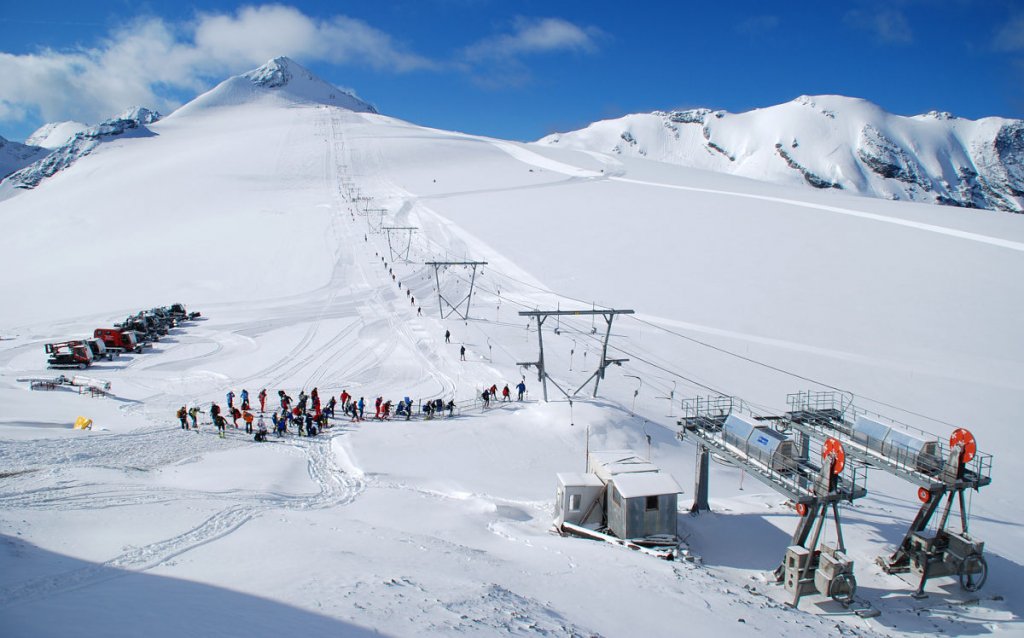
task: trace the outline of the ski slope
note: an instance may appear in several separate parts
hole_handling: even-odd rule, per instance
[[[1024,341],[1018,336],[1024,289],[1024,221],[1016,216],[813,192],[648,161],[463,135],[249,87],[236,95],[208,94],[150,127],[154,136],[111,141],[33,190],[0,202],[0,295],[10,301],[0,311],[0,624],[19,635],[105,634],[344,635],[672,635],[723,631],[727,635],[969,635],[1020,631],[1024,509],[1014,487],[1024,481],[1017,425],[1024,406]],[[932,581],[925,601],[912,600],[913,582],[881,573],[873,561],[900,540],[918,507],[915,487],[872,471],[868,497],[843,510],[845,541],[856,564],[859,603],[882,613],[864,619],[832,602],[810,597],[796,611],[766,574],[780,562],[798,518],[783,498],[723,463],[712,466],[710,515],[680,515],[680,530],[697,562],[671,562],[550,532],[556,472],[582,471],[588,449],[635,449],[675,476],[691,503],[695,447],[675,438],[680,399],[717,392],[739,396],[764,413],[785,411],[787,394],[826,385],[850,391],[857,405],[945,437],[956,427],[968,427],[994,459],[993,484],[972,497],[972,533],[986,542],[990,581],[978,595],[963,593],[951,578]],[[179,405],[222,403],[226,392],[266,388],[273,402],[277,389],[399,399],[455,398],[458,418],[386,422],[337,420],[325,436],[255,444],[241,431],[181,432],[173,415]],[[96,364],[87,374],[111,381],[115,398],[32,391],[17,378],[48,376],[42,343],[88,333],[136,310],[179,300],[204,318],[174,330],[148,353]],[[631,360],[608,371],[595,401],[587,389],[570,405],[550,383],[545,403],[534,372],[516,365],[537,357],[537,333],[519,310],[592,308],[635,309],[613,323],[610,355]],[[602,319],[566,317],[544,323],[547,369],[563,388],[578,388],[597,366]],[[477,276],[470,321],[440,318],[431,260],[486,260]],[[490,383],[513,385],[525,376],[529,401],[482,410],[475,398]],[[469,270],[452,267],[439,276],[445,296],[458,300],[467,292]],[[407,263],[399,258],[406,236],[378,232],[384,226],[414,226]],[[69,429],[80,413],[95,420],[93,432]],[[353,188],[369,200],[349,201]]]

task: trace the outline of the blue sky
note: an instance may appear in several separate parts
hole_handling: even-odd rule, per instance
[[[338,86],[350,88],[382,112],[423,125],[526,141],[627,113],[704,106],[737,112],[791,100],[799,95],[834,93],[865,98],[894,113],[910,115],[939,109],[972,119],[987,116],[1024,117],[1024,0],[954,0],[742,1],[722,3],[495,0],[310,1],[281,4],[242,4],[231,2],[161,3],[114,0],[32,3],[3,0],[0,20],[0,135],[20,141],[44,121],[75,119],[92,124],[135,103],[167,112],[228,76],[249,70],[277,55],[288,55]]]

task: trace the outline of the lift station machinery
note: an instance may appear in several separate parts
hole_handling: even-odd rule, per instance
[[[767,425],[747,411],[742,401],[734,397],[699,397],[684,401],[678,436],[681,440],[691,436],[697,441],[698,454],[693,512],[708,510],[708,485],[710,455],[716,455],[788,498],[795,504],[800,520],[782,564],[775,571],[776,577],[793,596],[793,606],[797,606],[802,596],[817,593],[847,604],[852,601],[856,590],[853,562],[846,556],[838,505],[865,496],[866,466],[856,463],[848,463],[843,446],[835,437],[820,443],[810,437],[791,438],[775,424]],[[819,543],[823,527],[830,514],[835,522],[836,544]]]
[[[920,580],[914,597],[923,597],[928,579],[946,576],[958,577],[962,588],[971,592],[979,590],[987,580],[988,568],[983,553],[984,543],[969,535],[969,509],[966,504],[965,491],[990,485],[992,456],[978,451],[974,436],[964,428],[956,429],[949,438],[948,445],[938,437],[929,435],[917,436],[872,418],[854,408],[850,396],[836,392],[801,392],[787,396],[790,410],[781,420],[780,425],[787,425],[808,436],[839,440],[850,457],[917,485],[921,507],[901,542],[890,556],[878,558],[878,562],[888,574],[912,572]],[[959,509],[960,529],[956,531],[946,528],[955,501]],[[929,524],[945,498],[945,504],[933,531],[928,530]]]

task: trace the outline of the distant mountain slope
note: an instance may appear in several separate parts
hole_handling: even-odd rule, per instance
[[[785,184],[806,184],[816,188],[834,188],[875,197],[1024,213],[1024,121],[992,117],[974,121],[936,112],[910,117],[894,115],[865,100],[838,96],[803,96],[788,103],[737,114],[706,109],[629,115],[618,119],[597,122],[581,130],[547,136],[539,144],[639,157]]]
[[[153,134],[145,126],[160,119],[160,114],[141,107],[133,107],[115,117],[77,133],[73,137],[41,159],[11,174],[3,180],[2,185],[19,189],[33,189],[43,180],[70,166],[93,151],[97,146],[112,139],[126,136],[139,137]]]
[[[0,179],[30,164],[46,154],[48,150],[36,146],[19,143],[0,137]]]
[[[290,102],[336,106],[355,112],[377,113],[375,108],[352,93],[329,84],[289,58],[277,57],[258,68],[243,74],[229,78],[209,91],[199,96],[176,111],[173,116],[189,114],[202,109],[236,105],[273,96]]]
[[[232,77],[175,111],[174,117],[200,113],[204,110],[227,106],[234,106],[266,99],[276,99],[288,103],[332,105],[356,112],[377,113],[374,107],[358,98],[350,92],[338,88],[322,80],[300,65],[286,57],[278,57],[251,71]],[[147,126],[161,119],[161,115],[144,108],[135,107],[111,119],[77,132],[47,155],[41,158],[37,155],[28,161],[11,162],[10,174],[0,185],[0,199],[10,196],[17,189],[33,189],[44,180],[67,168],[91,152],[101,143],[126,136],[133,137],[153,135]],[[31,138],[51,142],[64,131],[72,131],[74,122],[43,126]]]
[[[26,139],[25,144],[53,150],[65,144],[76,134],[89,128],[89,124],[73,121],[63,121],[44,124]]]

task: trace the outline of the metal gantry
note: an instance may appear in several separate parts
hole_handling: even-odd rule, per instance
[[[455,314],[465,320],[469,320],[470,305],[474,287],[477,268],[488,264],[483,261],[431,261],[424,264],[435,268],[435,280],[439,304],[439,312],[442,319]],[[472,268],[469,290],[466,296],[461,300],[454,304],[443,295],[440,283],[440,270],[450,266],[464,266]],[[449,312],[445,314],[444,304],[448,304]],[[465,313],[459,310],[465,303]]]
[[[842,443],[831,437],[812,452],[810,439],[793,440],[785,436],[773,425],[758,424],[763,419],[749,414],[742,401],[734,397],[714,396],[689,399],[683,402],[683,417],[677,422],[682,428],[677,436],[682,440],[690,435],[697,440],[698,458],[695,474],[695,500],[691,511],[708,510],[708,490],[710,455],[715,454],[786,497],[793,502],[800,518],[783,562],[776,570],[776,576],[794,596],[793,605],[797,605],[802,596],[815,591],[844,603],[852,601],[856,586],[852,561],[846,557],[838,506],[842,502],[850,502],[866,495],[866,467],[847,462]],[[831,516],[835,524],[837,541],[835,545],[819,544],[824,523]]]
[[[410,263],[410,252],[413,233],[417,230],[417,227],[409,226],[382,226],[382,230],[387,234],[387,239],[390,257],[391,262],[401,261],[405,263]],[[401,232],[407,232],[406,242],[404,247],[394,247],[392,240],[392,232],[398,233]]]
[[[519,311],[519,315],[537,319],[539,346],[539,356],[537,361],[527,362],[518,362],[518,365],[526,367],[536,367],[538,371],[538,381],[542,383],[544,400],[548,401],[547,387],[546,383],[549,379],[567,398],[572,399],[593,379],[594,383],[593,395],[596,399],[600,381],[605,375],[605,371],[609,365],[620,365],[629,359],[611,359],[607,357],[608,343],[611,332],[611,328],[614,317],[619,314],[634,314],[634,309],[612,309],[598,310],[589,310]],[[601,357],[597,370],[592,374],[571,394],[561,387],[547,372],[545,367],[542,328],[544,320],[551,316],[599,316],[603,316],[607,324],[607,328],[602,345]]]
[[[887,573],[914,572],[921,578],[915,596],[922,596],[928,578],[957,575],[964,589],[975,592],[982,587],[987,577],[987,563],[982,555],[984,543],[970,536],[965,490],[977,490],[991,483],[991,455],[978,453],[973,435],[965,429],[958,429],[951,435],[948,446],[937,436],[924,434],[923,438],[897,430],[858,412],[852,405],[852,397],[834,392],[801,392],[787,396],[790,409],[783,422],[808,436],[834,437],[842,442],[850,456],[918,486],[918,496],[922,505],[896,550],[889,557],[879,557],[878,562]],[[946,528],[954,501],[959,507],[961,529],[958,533]],[[933,534],[925,531],[944,498],[946,503]]]
[[[370,208],[367,206],[361,214],[366,218],[368,232],[372,234],[378,234],[384,231],[385,218],[388,211],[386,208]]]

